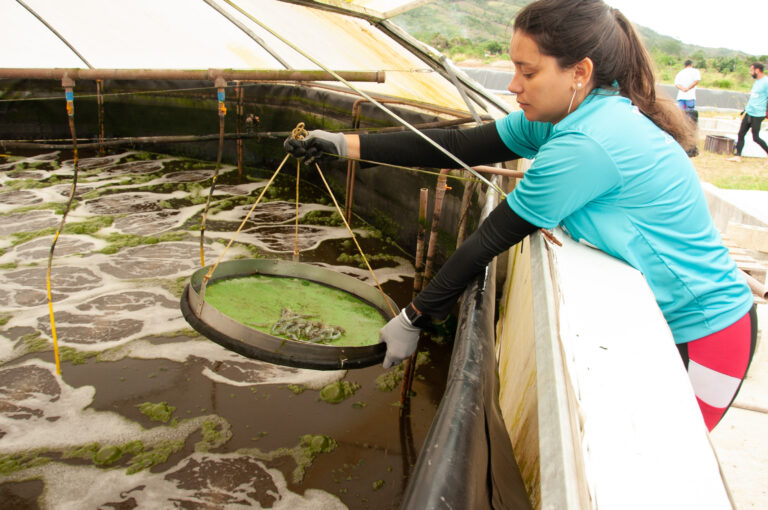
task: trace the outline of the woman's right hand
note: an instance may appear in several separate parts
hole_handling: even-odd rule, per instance
[[[304,139],[297,139],[290,135],[284,142],[284,149],[289,153],[298,159],[303,159],[306,164],[326,159],[330,156],[347,157],[347,142],[344,133],[335,133],[319,130],[311,130]]]
[[[386,354],[382,365],[385,370],[392,366],[400,363],[411,356],[416,350],[421,329],[412,325],[406,314],[404,308],[397,316],[392,319],[381,329],[379,343],[386,343]]]

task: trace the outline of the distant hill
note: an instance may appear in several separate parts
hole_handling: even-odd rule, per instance
[[[418,39],[428,43],[435,40],[463,38],[476,44],[496,42],[506,49],[512,33],[512,22],[517,12],[533,0],[437,0],[391,19]],[[705,58],[722,57],[747,57],[746,53],[722,48],[710,48],[686,44],[672,37],[660,34],[646,27],[635,25],[649,50],[656,50],[674,56],[689,56],[698,53]],[[442,36],[435,39],[435,34]]]

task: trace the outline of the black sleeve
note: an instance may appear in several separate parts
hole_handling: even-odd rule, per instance
[[[476,231],[466,239],[448,259],[437,274],[415,298],[413,304],[418,311],[431,318],[440,319],[446,316],[472,279],[483,271],[495,256],[514,245],[539,228],[529,223],[514,212],[505,200],[493,210]]]
[[[442,168],[462,168],[458,164],[416,133],[409,131],[402,132],[360,135],[360,153],[363,160],[407,166]],[[511,151],[502,141],[497,131],[495,123],[489,123],[477,127],[465,129],[429,129],[421,132],[461,160],[471,166],[518,159],[518,155]]]

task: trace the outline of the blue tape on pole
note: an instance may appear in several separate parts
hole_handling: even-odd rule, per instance
[[[225,101],[225,92],[223,91],[219,91],[218,94],[218,101],[223,102]]]
[[[65,97],[67,101],[73,101],[74,99],[74,95],[72,91],[65,91]]]

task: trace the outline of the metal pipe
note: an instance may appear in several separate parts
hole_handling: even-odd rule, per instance
[[[125,145],[147,144],[158,143],[183,143],[214,140],[219,140],[219,135],[210,134],[208,135],[186,135],[164,136],[128,137],[109,140],[102,142],[83,143],[78,145],[81,149],[90,148],[98,148],[100,144],[105,147]],[[71,144],[39,142],[33,141],[0,140],[0,147],[15,149],[67,149],[71,147]],[[225,134],[223,139],[249,139],[272,138],[284,138],[290,135],[290,131],[283,132],[267,132],[257,133]]]
[[[184,80],[206,80],[213,81],[219,77],[229,81],[337,81],[337,75],[347,81],[384,83],[386,76],[385,71],[335,71],[331,72],[320,70],[244,70],[222,69],[192,70],[166,69],[92,69],[70,68],[0,68],[0,79],[41,79],[60,80],[66,75],[72,80]]]

